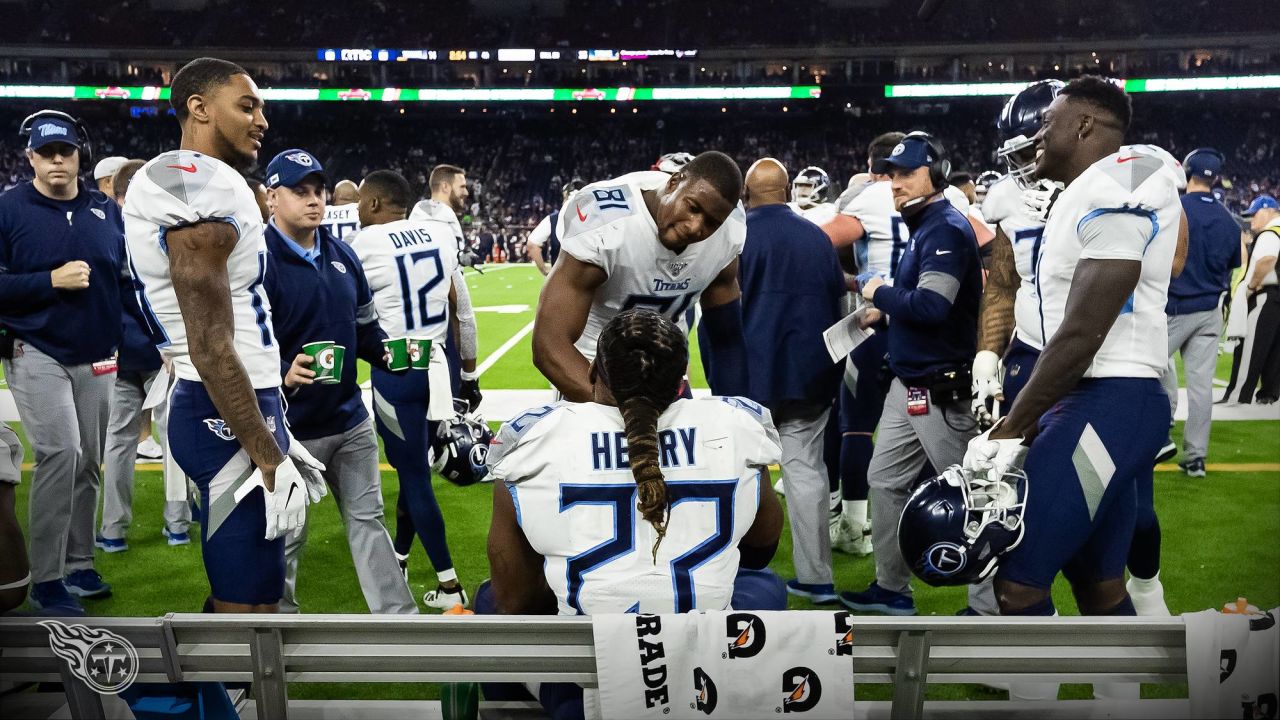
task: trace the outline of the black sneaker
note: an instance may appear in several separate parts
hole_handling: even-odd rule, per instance
[[[1195,478],[1201,478],[1206,477],[1206,468],[1204,460],[1201,458],[1194,459],[1178,463],[1179,466],[1187,476]]]
[[[1173,458],[1177,453],[1177,445],[1170,437],[1160,449],[1155,457],[1154,463],[1158,464],[1163,463]]]

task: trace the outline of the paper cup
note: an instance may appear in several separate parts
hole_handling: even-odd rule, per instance
[[[411,365],[410,354],[410,342],[408,338],[403,337],[384,339],[384,349],[389,353],[388,366],[388,370],[393,371],[400,371],[409,369]]]
[[[430,364],[432,340],[424,338],[409,338],[409,358],[411,368],[417,370],[427,370]]]
[[[325,384],[336,384],[341,382],[345,347],[336,344],[332,341],[317,341],[303,345],[303,352],[314,359],[311,368],[316,374],[315,382]]]

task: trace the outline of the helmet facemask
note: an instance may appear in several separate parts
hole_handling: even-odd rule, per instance
[[[1017,547],[1022,540],[1025,528],[1023,518],[1027,496],[1027,478],[1021,470],[1011,469],[1001,477],[991,478],[993,471],[989,469],[980,474],[954,467],[947,472],[960,476],[960,485],[965,504],[965,518],[964,535],[973,561],[983,566],[977,578],[984,581],[995,569],[1000,555]]]
[[[1005,164],[1009,175],[1019,187],[1024,190],[1034,186],[1036,179],[1035,175],[1036,163],[1034,148],[1034,140],[1028,138],[1024,135],[1018,135],[1005,141],[997,153],[999,160]]]

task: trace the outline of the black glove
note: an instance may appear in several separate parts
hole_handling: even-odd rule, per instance
[[[468,380],[464,379],[460,381],[459,394],[459,399],[465,401],[468,406],[468,412],[474,412],[479,406],[482,400],[482,396],[479,385],[478,379]]]

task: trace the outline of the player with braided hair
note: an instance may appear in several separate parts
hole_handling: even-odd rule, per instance
[[[494,481],[494,508],[488,543],[492,579],[478,590],[474,607],[478,613],[531,614],[665,613],[712,609],[780,610],[787,606],[783,583],[767,566],[775,553],[782,526],[781,506],[770,488],[768,466],[781,458],[779,440],[768,409],[737,396],[678,399],[688,358],[688,342],[680,327],[663,315],[638,308],[617,313],[602,329],[589,371],[591,402],[563,402],[526,411],[504,425],[491,446],[488,462]],[[548,708],[581,699],[579,689],[543,685],[539,697]],[[490,700],[502,689],[485,687]]]

